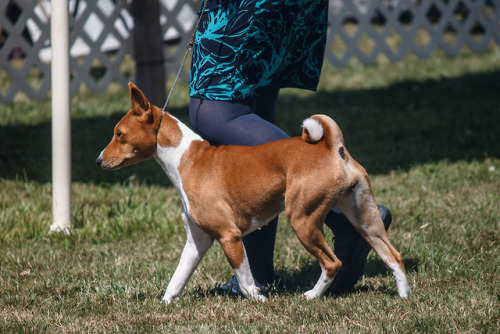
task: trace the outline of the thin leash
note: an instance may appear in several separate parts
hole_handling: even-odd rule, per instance
[[[175,87],[180,76],[180,74],[183,68],[189,52],[193,50],[195,36],[198,29],[205,10],[208,0],[204,0],[204,5],[202,9],[196,26],[193,32],[191,39],[187,45],[185,54],[178,71],[172,86],[168,95],[165,103],[162,109],[162,114],[165,113],[167,105],[171,97],[173,91]]]

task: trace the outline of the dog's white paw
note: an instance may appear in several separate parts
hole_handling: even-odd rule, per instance
[[[409,296],[411,292],[411,291],[410,287],[407,281],[405,281],[401,283],[398,282],[398,292],[400,297],[405,298]]]
[[[250,285],[245,288],[240,282],[240,285],[241,291],[244,296],[248,298],[252,298],[256,300],[261,301],[263,302],[267,300],[265,296],[260,293],[261,289],[254,284]]]
[[[265,296],[260,293],[260,289],[256,287],[255,286],[252,290],[251,288],[251,292],[244,293],[245,296],[249,298],[252,298],[258,301],[264,302],[267,300]]]
[[[257,294],[251,297],[258,301],[263,302],[267,301],[267,298],[263,295],[259,293],[260,294]]]
[[[390,268],[393,269],[393,274],[395,278],[398,290],[399,296],[403,298],[408,297],[410,293],[410,287],[406,275],[398,266],[394,265]]]
[[[314,290],[310,290],[306,292],[305,291],[304,296],[305,296],[307,300],[311,300],[316,299],[320,297]]]
[[[177,301],[181,298],[178,296],[172,296],[165,294],[162,300],[163,300],[167,305],[170,304],[175,301]]]

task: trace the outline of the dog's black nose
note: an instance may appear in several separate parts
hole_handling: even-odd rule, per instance
[[[97,161],[95,162],[97,166],[101,166],[102,164],[102,159],[103,158],[99,157],[95,160]]]

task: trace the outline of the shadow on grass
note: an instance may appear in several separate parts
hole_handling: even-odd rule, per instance
[[[83,182],[106,183],[125,182],[132,179],[136,179],[148,184],[171,185],[160,167],[153,159],[140,164],[116,171],[105,171],[95,165],[95,160],[112,138],[114,127],[129,109],[130,105],[124,105],[122,111],[117,111],[110,116],[80,119],[72,119],[71,125],[72,137],[72,177],[73,181]],[[0,140],[2,144],[2,150],[0,150],[0,178],[11,179],[21,178],[41,182],[50,182],[52,178],[51,173],[52,164],[51,157],[51,122],[45,122],[34,126],[12,125],[0,127]],[[173,109],[173,113],[184,122],[188,122],[187,109]]]
[[[325,113],[332,117],[339,125],[343,132],[347,147],[352,155],[371,173],[386,173],[392,170],[407,170],[416,165],[441,161],[478,160],[500,157],[500,145],[495,144],[500,140],[498,128],[500,120],[500,76],[498,72],[462,76],[458,78],[437,80],[428,80],[423,82],[405,81],[385,88],[366,90],[320,92],[306,99],[291,97],[282,105],[285,109],[277,116],[281,126],[290,132],[294,129],[296,136],[300,130],[296,120],[304,118],[313,113]],[[287,110],[293,106],[295,114],[290,117]]]
[[[305,291],[312,288],[321,274],[321,269],[318,263],[311,258],[311,262],[303,266],[298,270],[294,272],[281,271],[277,273],[281,278],[283,286],[283,291],[296,293],[301,291]],[[366,277],[392,276],[392,274],[383,261],[378,258],[367,260],[363,274]],[[405,258],[404,261],[406,272],[410,274],[418,272],[418,259],[414,258]],[[333,295],[344,294],[359,290],[359,288],[355,288],[355,290],[347,291],[334,292]],[[391,281],[391,284],[396,283]]]
[[[373,258],[367,261],[364,274],[367,277],[374,277],[388,275],[392,275],[390,271],[385,264],[380,258]],[[418,273],[418,268],[419,262],[418,258],[404,258],[404,262],[407,273]]]
[[[277,285],[267,288],[266,294],[298,294],[303,293],[312,288],[315,284],[321,273],[321,269],[317,261],[311,259],[311,261],[303,266],[298,270],[293,272],[289,271],[277,270],[277,274],[280,280]],[[329,293],[330,297],[343,296],[360,291],[371,292],[378,292],[398,296],[395,280],[391,278],[390,285],[378,285],[377,287],[365,286],[355,286],[354,290],[337,291]],[[378,258],[373,259],[368,259],[363,273],[364,277],[373,277],[392,276],[392,274],[385,264]],[[218,284],[207,289],[197,286],[192,293],[199,298],[206,298],[207,296],[222,295],[227,295],[234,298],[241,298],[241,296],[216,289],[220,285]],[[418,272],[418,259],[414,258],[408,258],[404,260],[406,271],[409,274]]]
[[[277,125],[292,135],[299,135],[301,121],[314,113],[323,113],[332,116],[342,128],[347,146],[354,157],[371,173],[384,173],[398,169],[407,170],[413,165],[444,160],[482,160],[489,157],[500,158],[500,150],[498,125],[500,121],[500,71],[441,80],[429,80],[424,82],[406,81],[381,89],[346,91],[321,91],[306,98],[287,95],[279,100]],[[126,169],[112,172],[99,169],[94,164],[95,159],[111,138],[113,128],[130,107],[126,105],[110,117],[72,119],[72,173],[74,182],[122,182],[134,177],[144,183],[169,184],[160,167],[152,160]],[[21,178],[42,182],[51,182],[51,134],[50,121],[33,126],[10,125],[0,127],[0,178],[10,179]],[[170,110],[188,124],[187,107]]]

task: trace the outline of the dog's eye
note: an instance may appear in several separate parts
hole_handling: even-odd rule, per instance
[[[118,138],[122,136],[122,133],[121,132],[117,132],[116,135],[117,139]]]

